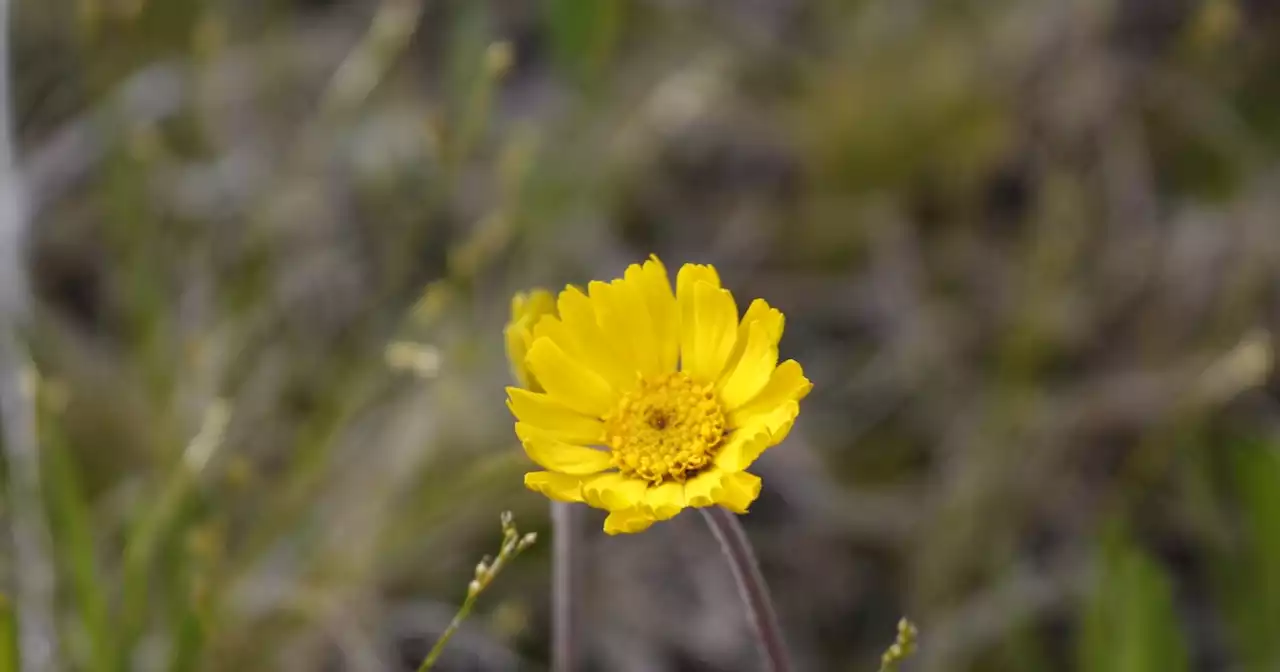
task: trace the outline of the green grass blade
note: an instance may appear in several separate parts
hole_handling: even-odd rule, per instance
[[[1175,608],[1172,583],[1164,568],[1120,532],[1104,541],[1100,553],[1098,584],[1082,615],[1079,669],[1095,672],[1186,672],[1189,668],[1188,654]]]
[[[55,438],[56,434],[48,431],[46,488],[57,552],[60,560],[70,573],[70,581],[79,617],[90,642],[92,661],[85,667],[96,672],[108,672],[116,658],[107,601],[94,547],[92,515],[84,493],[76,466],[64,447]]]

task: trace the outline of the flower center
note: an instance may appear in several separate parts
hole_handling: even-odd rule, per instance
[[[712,384],[698,384],[685,373],[671,373],[650,379],[642,379],[637,388],[623,396],[616,407],[605,417],[606,439],[612,453],[612,464],[625,476],[639,478],[658,484],[667,481],[682,482],[709,466],[725,432],[726,418]]]

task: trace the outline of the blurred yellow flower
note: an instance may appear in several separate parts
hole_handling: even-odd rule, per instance
[[[512,374],[522,387],[535,392],[542,392],[541,388],[531,374],[525,362],[525,358],[534,338],[533,332],[535,326],[544,315],[556,316],[556,298],[548,291],[539,289],[528,293],[517,293],[512,301],[511,320],[504,332],[507,355],[512,367]]]
[[[687,508],[720,505],[742,514],[759,494],[761,479],[745,471],[763,451],[785,439],[811,386],[796,361],[777,362],[784,315],[757,298],[740,319],[732,293],[722,288],[714,267],[688,264],[679,271],[674,294],[665,267],[653,256],[646,263],[631,265],[620,280],[590,283],[586,292],[568,286],[553,303],[545,291],[516,297],[507,336],[508,351],[521,386],[508,388],[508,405],[517,419],[515,431],[530,458],[545,470],[526,473],[525,486],[555,500],[585,503],[610,512],[603,527],[607,533],[638,532]]]

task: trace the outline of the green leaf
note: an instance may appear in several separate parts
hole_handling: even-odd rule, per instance
[[[1238,499],[1241,511],[1240,547],[1237,554],[1219,561],[1222,567],[1230,569],[1222,576],[1229,613],[1245,668],[1252,671],[1274,670],[1280,662],[1280,639],[1276,633],[1276,624],[1280,622],[1280,446],[1258,442],[1249,442],[1231,451],[1231,489]]]
[[[17,628],[11,604],[6,596],[0,595],[0,672],[17,672],[19,660],[17,642]]]
[[[624,0],[550,0],[547,4],[546,19],[553,52],[560,67],[573,77],[588,80],[592,79],[604,71],[611,61],[618,41],[626,9]]]
[[[1094,672],[1183,672],[1189,669],[1188,657],[1175,607],[1171,582],[1165,570],[1144,551],[1135,545],[1122,532],[1108,535],[1100,551],[1098,583],[1083,614],[1079,655],[1080,668]]]
[[[86,667],[91,670],[102,671],[110,670],[115,657],[114,640],[104,587],[95,551],[92,531],[94,524],[89,504],[86,500],[77,466],[56,432],[46,432],[46,485],[53,531],[59,561],[68,569],[78,617],[90,641],[92,660]]]

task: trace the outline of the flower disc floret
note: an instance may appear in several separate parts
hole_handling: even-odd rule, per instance
[[[651,379],[642,379],[638,387],[622,396],[615,409],[605,416],[606,442],[611,451],[611,462],[622,475],[642,479],[655,485],[670,481],[682,483],[709,467],[724,435],[727,420],[713,385],[696,383],[687,373],[673,372]]]

